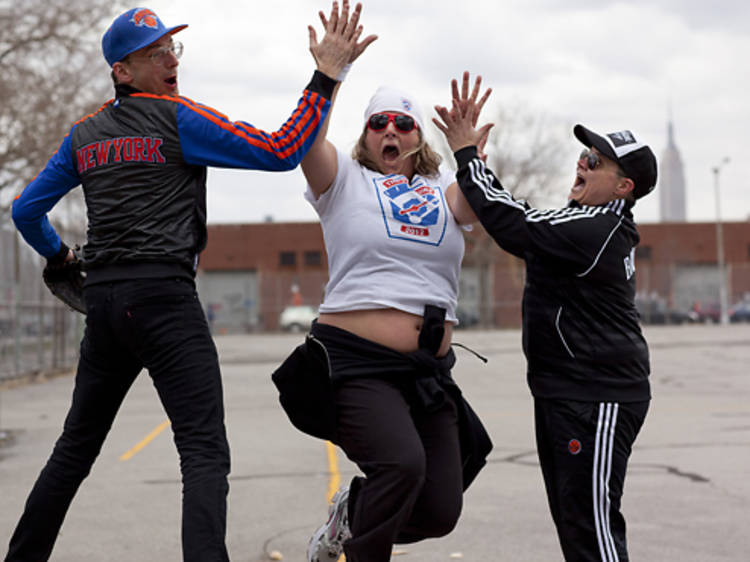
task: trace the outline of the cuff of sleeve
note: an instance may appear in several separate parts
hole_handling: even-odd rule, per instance
[[[316,69],[310,82],[305,89],[318,93],[329,100],[333,97],[333,91],[338,82]]]
[[[478,152],[476,146],[469,146],[460,149],[453,154],[457,162],[459,168],[466,166],[472,160],[478,157]]]
[[[64,263],[70,249],[61,239],[60,248],[57,253],[47,259],[48,264],[53,265],[58,265]]]

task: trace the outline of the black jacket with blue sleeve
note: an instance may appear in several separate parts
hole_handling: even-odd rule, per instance
[[[87,283],[139,277],[162,277],[176,274],[193,275],[199,254],[206,245],[206,166],[263,170],[290,170],[297,166],[313,142],[328,112],[335,81],[316,71],[292,114],[277,132],[268,133],[242,121],[231,121],[217,110],[181,96],[163,96],[141,92],[124,85],[116,85],[116,96],[94,113],[76,122],[46,166],[13,203],[13,219],[24,238],[44,257],[53,257],[65,248],[49,221],[46,214],[62,196],[79,184],[83,186],[88,218],[87,242],[83,250],[84,266],[87,271]]]

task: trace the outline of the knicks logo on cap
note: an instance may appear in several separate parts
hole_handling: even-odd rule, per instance
[[[406,112],[411,111],[412,107],[412,106],[408,99],[402,98],[401,101],[402,106]]]
[[[577,455],[581,451],[582,447],[581,443],[579,440],[575,439],[571,439],[568,444],[568,449],[569,453],[573,455]]]
[[[154,29],[158,29],[158,20],[156,15],[149,9],[144,8],[136,11],[133,15],[130,21],[134,23],[139,27],[148,27]]]

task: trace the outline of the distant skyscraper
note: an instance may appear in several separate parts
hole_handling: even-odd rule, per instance
[[[659,176],[658,190],[660,201],[660,218],[662,222],[686,222],[686,191],[683,164],[679,151],[674,141],[673,125],[670,117],[668,124],[668,142],[659,163]]]

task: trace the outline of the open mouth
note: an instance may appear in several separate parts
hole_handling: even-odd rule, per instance
[[[393,161],[399,158],[400,153],[399,149],[395,146],[391,145],[388,145],[383,148],[382,152],[382,156],[385,161]]]
[[[578,191],[584,190],[583,189],[585,185],[585,180],[580,174],[576,174],[576,176],[572,189],[573,192],[580,192]]]
[[[174,76],[167,78],[165,81],[168,85],[173,86],[173,87],[177,85],[177,77],[175,76]]]

